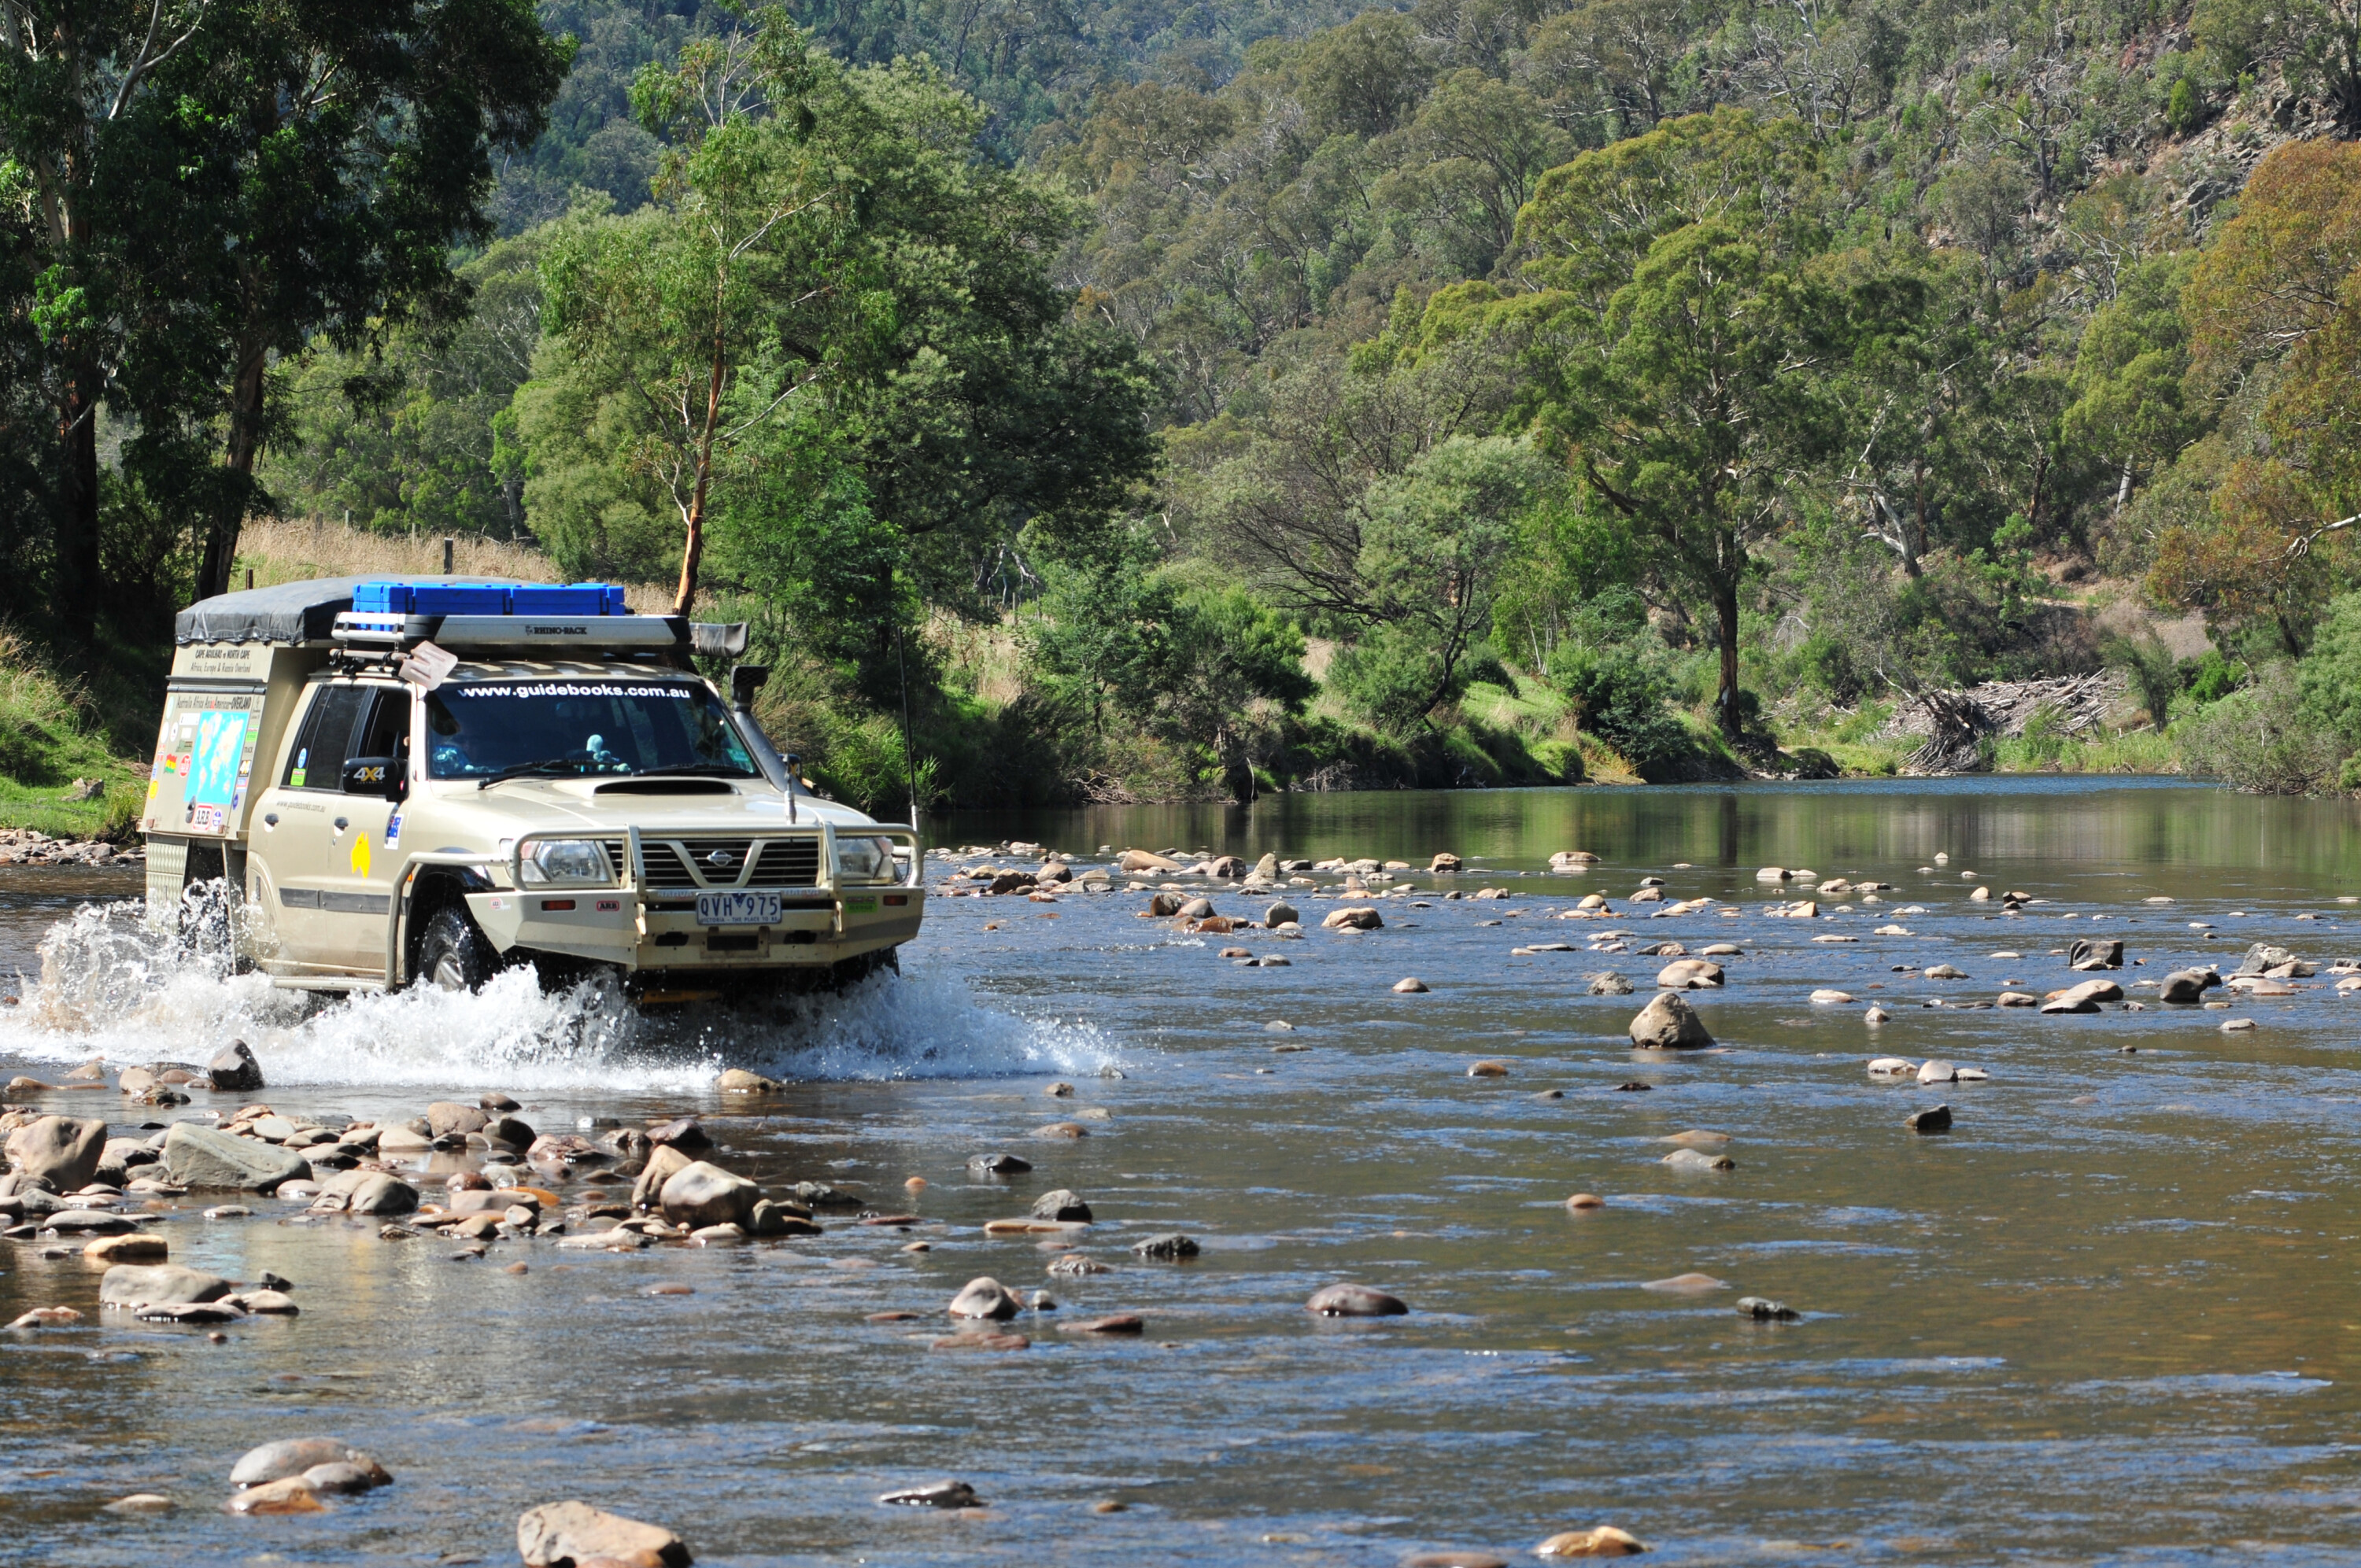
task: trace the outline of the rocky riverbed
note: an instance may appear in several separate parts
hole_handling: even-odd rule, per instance
[[[862,994],[791,1010],[615,1027],[588,1004],[498,985],[465,1011],[415,997],[291,1007],[165,961],[55,1008],[29,977],[0,1020],[10,1178],[0,1179],[0,1510],[43,1563],[292,1561],[1164,1562],[1472,1564],[1637,1552],[1675,1562],[2003,1555],[2193,1557],[2236,1540],[2348,1558],[2336,1454],[2359,1400],[2343,1319],[2355,967],[2344,828],[2199,792],[1979,784],[1976,789],[1704,793],[1508,833],[1497,822],[1294,824],[1285,843],[1191,844],[1093,819],[934,856],[928,937]],[[117,974],[147,961],[114,925],[65,916]]]

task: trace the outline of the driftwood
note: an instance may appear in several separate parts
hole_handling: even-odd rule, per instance
[[[1986,737],[2021,737],[2030,720],[2047,710],[2054,733],[2078,736],[2103,727],[2109,713],[2124,702],[2127,682],[2116,672],[2015,682],[1989,682],[1964,690],[1929,691],[1907,702],[1887,727],[1888,735],[1923,737],[1923,743],[1902,762],[1900,771],[1911,776],[1985,770],[1982,742]]]

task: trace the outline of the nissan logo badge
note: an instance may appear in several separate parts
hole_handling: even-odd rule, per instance
[[[706,861],[708,865],[717,868],[726,868],[733,863],[734,857],[727,850],[716,850],[706,856]]]

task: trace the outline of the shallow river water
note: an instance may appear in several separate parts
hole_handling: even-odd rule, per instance
[[[99,1312],[95,1267],[0,1241],[0,1322],[37,1305],[81,1308],[75,1329],[0,1333],[0,1562],[51,1564],[511,1563],[522,1508],[574,1497],[678,1530],[703,1563],[1394,1564],[1426,1551],[1522,1559],[1553,1532],[1612,1522],[1653,1543],[1652,1562],[2190,1561],[2275,1549],[2289,1562],[2361,1561],[2361,1300],[2355,1293],[2361,1005],[2324,971],[2360,948],[2361,821],[2349,803],[2258,801],[2164,782],[1984,779],[1815,786],[1281,797],[1255,806],[973,817],[933,824],[939,843],[1029,839],[1100,861],[1099,845],[1469,861],[1418,889],[1508,887],[1508,900],[1386,899],[1380,932],[1312,929],[1334,900],[1300,891],[1304,938],[1182,936],[1134,894],[936,900],[901,974],[789,1021],[653,1028],[503,979],[485,997],[395,996],[318,1009],[174,964],[104,905],[137,889],[123,874],[0,872],[0,1077],[204,1056],[233,1036],[251,1042],[272,1086],[158,1114],[102,1091],[31,1096],[45,1108],[138,1123],[263,1099],[283,1112],[390,1116],[504,1089],[539,1129],[700,1112],[730,1165],[766,1183],[823,1179],[925,1220],[910,1232],[834,1220],[818,1239],[611,1255],[502,1241],[481,1261],[265,1199],[247,1220],[205,1221],[200,1193],[156,1217],[181,1264],[293,1281],[302,1316],[233,1324],[223,1342]],[[2125,940],[2125,984],[2283,943],[2323,970],[2279,999],[2073,1015],[1928,1006],[2069,984],[2063,948],[2082,935]],[[397,1484],[319,1517],[252,1520],[218,1513],[231,1462],[255,1442],[335,1433],[380,1457]],[[1719,1049],[1638,1054],[1623,1034],[1662,959],[1579,950],[1605,929],[1646,944],[1738,941],[1726,991],[1691,993]],[[1061,1304],[1016,1320],[1027,1350],[939,1350],[949,1298],[983,1274]],[[1053,1280],[1038,1239],[981,1234],[1056,1186],[1082,1192],[1099,1220],[1079,1245],[1110,1271]],[[1895,883],[1878,905],[1774,920],[1763,864]],[[1412,1312],[1373,1323],[1315,1319],[1303,1301],[1337,1280],[1393,1291]],[[1925,1089],[1865,1074],[1876,1055],[1947,1058],[1990,1079]],[[956,1475],[990,1505],[959,1513],[879,1506],[880,1492]],[[753,1114],[710,1091],[718,1069],[741,1064],[797,1080]],[[1735,1169],[1689,1175],[1660,1163],[1684,1129],[1727,1132]],[[1624,899],[1646,874],[1731,908],[1663,919]],[[1057,1325],[1108,1311],[1141,1314],[1144,1336],[1100,1342]],[[1177,1230],[1202,1244],[1181,1264],[1135,1259],[1131,1242]],[[1031,1160],[1029,1176],[971,1179],[968,1157],[1003,1149]],[[127,1518],[101,1505],[140,1490],[171,1495],[176,1512]],[[1904,1117],[1942,1101],[1957,1117],[1948,1135],[1915,1135]],[[1883,1003],[1892,1022],[1808,1000],[1818,986]],[[1800,1321],[1741,1320],[1742,1295],[1785,1300]],[[1979,883],[2042,899],[2017,915],[1966,896]],[[1590,891],[1613,902],[1611,922],[1554,919]],[[1635,981],[1634,997],[1585,994],[1606,967]],[[1689,1271],[1724,1283],[1697,1295],[1647,1288]],[[1244,969],[1216,955],[1234,943],[1291,963]],[[1578,877],[1546,870],[1569,848],[1604,857]],[[1216,892],[1218,910],[1257,915],[1266,900]],[[67,990],[39,985],[46,940]]]

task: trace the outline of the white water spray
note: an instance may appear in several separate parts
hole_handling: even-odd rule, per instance
[[[978,1002],[963,981],[942,974],[879,975],[841,994],[782,999],[766,1006],[640,1014],[609,987],[588,983],[544,995],[530,970],[506,971],[473,995],[423,988],[341,998],[276,990],[263,975],[233,973],[225,926],[199,921],[197,941],[148,928],[141,903],[87,905],[52,928],[41,946],[42,976],[22,985],[23,1004],[0,1014],[0,1054],[32,1063],[78,1062],[100,1056],[115,1067],[159,1061],[201,1064],[234,1038],[250,1045],[272,1085],[680,1093],[707,1089],[723,1068],[744,1067],[785,1079],[866,1080],[1095,1073],[1119,1060],[1112,1044],[1090,1025],[1024,1018]]]

